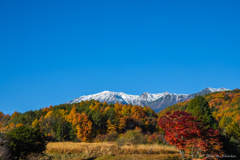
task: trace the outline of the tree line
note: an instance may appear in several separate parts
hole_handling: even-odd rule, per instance
[[[89,101],[83,101],[79,103],[71,104],[63,104],[54,106],[50,106],[39,110],[31,111],[26,112],[22,114],[17,112],[15,112],[10,116],[10,120],[5,127],[8,128],[12,128],[15,126],[27,125],[40,130],[44,134],[48,141],[82,141],[87,142],[91,141],[99,134],[105,134],[113,132],[117,132],[118,134],[123,133],[127,130],[131,130],[137,128],[135,127],[141,128],[142,132],[146,132],[153,133],[158,131],[157,122],[157,114],[149,107],[144,107],[130,104],[126,105],[120,104],[119,103],[113,104],[102,103],[98,101],[93,100]]]

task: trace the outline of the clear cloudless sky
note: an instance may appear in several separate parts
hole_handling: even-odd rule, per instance
[[[8,115],[15,111],[22,112],[39,109],[51,105],[61,104],[83,95],[93,94],[106,90],[138,95],[144,92],[155,93],[161,93],[167,91],[171,93],[181,93],[188,94],[200,91],[207,87],[217,88],[222,87],[231,89],[240,88],[240,0],[123,0],[0,0],[0,111]]]

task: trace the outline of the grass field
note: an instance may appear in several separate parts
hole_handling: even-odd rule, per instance
[[[178,150],[174,146],[152,145],[127,145],[120,147],[115,143],[104,142],[98,143],[87,143],[81,142],[77,143],[71,142],[51,142],[47,144],[46,156],[41,157],[41,160],[57,159],[61,159],[63,160],[67,159],[78,160],[94,160],[92,159],[100,160],[122,160],[120,159],[127,160],[156,160],[163,159],[167,160],[180,159],[180,155]]]

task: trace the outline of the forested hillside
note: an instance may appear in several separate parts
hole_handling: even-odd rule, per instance
[[[28,111],[24,113],[19,113],[16,111],[11,115],[5,115],[10,117],[10,120],[5,128],[12,128],[16,126],[26,125],[39,128],[51,141],[58,140],[58,141],[69,140],[74,140],[89,141],[95,138],[99,134],[106,134],[115,131],[119,133],[123,133],[127,130],[139,127],[144,132],[155,132],[158,130],[157,121],[157,117],[162,117],[165,113],[179,110],[182,111],[189,111],[189,105],[192,100],[184,101],[172,106],[170,106],[157,114],[149,107],[145,107],[134,105],[125,105],[117,103],[113,104],[101,103],[92,99],[91,101],[83,101],[79,103],[71,104],[64,104],[48,107],[33,111]],[[226,91],[207,94],[203,96],[208,103],[211,112],[216,122],[215,129],[219,129],[223,135],[225,135],[236,141],[240,139],[240,89],[236,89],[232,91]]]
[[[26,112],[22,114],[15,111],[11,116],[10,120],[5,128],[10,128],[14,126],[18,126],[25,125],[31,126],[35,128],[39,128],[45,135],[49,141],[61,141],[65,140],[78,141],[83,141],[87,142],[92,140],[99,134],[105,134],[115,132],[120,133],[124,133],[126,130],[138,128],[143,132],[153,133],[157,131],[157,114],[149,107],[143,107],[135,105],[125,105],[117,103],[108,105],[106,102],[103,103],[93,100],[89,101],[83,101],[79,103],[71,104],[64,104],[53,106],[47,107],[39,110],[31,111]]]
[[[212,93],[202,96],[205,98],[199,103],[204,103],[203,101],[205,100],[210,109],[210,111],[213,114],[209,114],[208,118],[207,116],[199,116],[205,114],[209,111],[205,110],[201,110],[197,107],[195,98],[191,100],[185,101],[168,107],[162,111],[158,113],[159,118],[160,117],[164,116],[167,112],[171,112],[172,113],[176,111],[186,111],[190,113],[203,121],[210,121],[212,115],[214,118],[212,123],[212,127],[217,129],[220,131],[221,135],[225,137],[224,142],[228,141],[231,145],[239,145],[240,139],[240,89],[236,89],[232,91],[226,91],[214,93]]]
[[[26,126],[40,131],[44,136],[45,140],[54,142],[69,141],[95,142],[108,141],[118,141],[119,145],[125,141],[123,137],[128,140],[132,141],[130,137],[135,137],[134,141],[138,141],[142,143],[156,143],[171,144],[177,146],[181,152],[182,156],[184,157],[185,152],[199,157],[201,153],[212,153],[221,155],[224,153],[239,156],[240,130],[240,89],[207,94],[203,96],[197,96],[193,99],[170,106],[157,114],[149,107],[145,107],[128,104],[123,105],[118,103],[113,104],[103,103],[94,100],[71,104],[64,104],[52,106],[37,110],[23,113],[19,113],[15,111],[12,115],[5,115],[0,112],[0,118],[9,119],[0,125],[3,132],[16,128]],[[193,149],[189,150],[189,146],[196,148],[193,153]]]
[[[218,129],[219,129],[225,134],[233,137],[236,139],[240,139],[240,132],[239,128],[240,124],[240,89],[236,89],[232,91],[226,91],[208,94],[203,96],[206,100],[208,103],[213,116],[216,120],[218,123]],[[158,116],[162,116],[167,112],[171,112],[179,110],[182,111],[186,111],[189,106],[191,100],[181,102],[175,105],[168,107],[162,111],[158,113]]]

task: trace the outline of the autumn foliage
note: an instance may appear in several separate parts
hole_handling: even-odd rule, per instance
[[[182,155],[183,156],[187,153],[191,154],[194,157],[199,156],[202,154],[207,154],[205,153],[214,154],[222,154],[221,151],[221,143],[219,140],[219,132],[216,130],[209,128],[206,129],[201,121],[197,121],[195,117],[191,116],[191,114],[184,111],[178,111],[171,113],[169,112],[167,113],[159,119],[159,126],[164,130],[165,134],[165,138],[168,143],[177,147]]]
[[[9,118],[10,120],[4,128],[11,128],[18,127],[26,125],[40,130],[45,136],[48,141],[78,141],[89,142],[94,140],[96,136],[101,135],[106,135],[112,133],[120,134],[125,132],[128,130],[132,130],[136,128],[136,127],[140,128],[142,132],[146,133],[147,132],[153,133],[158,131],[157,124],[157,114],[149,107],[144,107],[135,105],[127,104],[118,104],[120,103],[112,104],[102,103],[98,101],[93,100],[89,101],[83,101],[79,103],[71,104],[63,104],[55,106],[50,106],[39,110],[31,111],[22,114],[15,111]]]
[[[56,141],[60,142],[65,141],[81,141],[85,142],[100,141],[112,141],[129,131],[136,130],[144,136],[146,143],[164,142],[177,146],[182,154],[190,154],[194,157],[204,154],[222,154],[221,150],[226,151],[229,147],[228,153],[233,154],[239,152],[240,136],[240,90],[227,91],[209,94],[170,106],[157,114],[149,107],[145,106],[144,107],[136,105],[115,103],[115,104],[102,103],[94,100],[81,102],[73,104],[64,104],[46,107],[38,110],[21,113],[15,112],[11,115],[5,115],[0,111],[0,118],[8,119],[7,123],[0,123],[1,132],[5,132],[22,126],[29,126],[39,130],[44,134],[47,141]],[[224,142],[223,149],[220,141]]]

